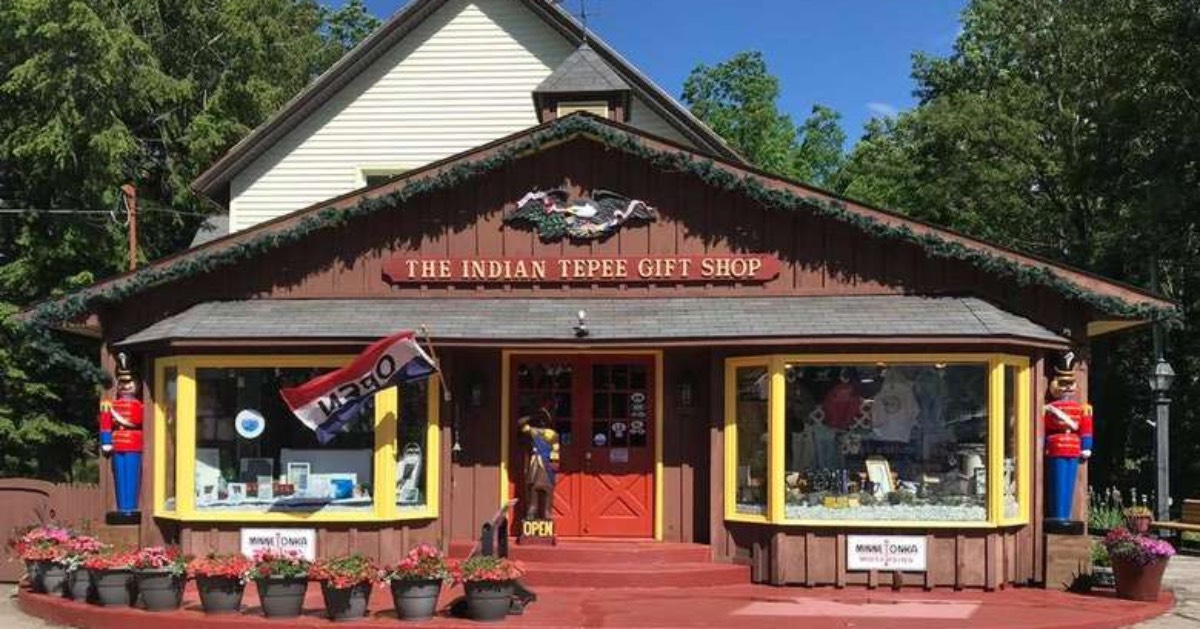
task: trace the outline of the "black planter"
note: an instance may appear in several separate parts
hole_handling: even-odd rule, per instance
[[[131,606],[136,599],[135,592],[135,583],[132,570],[126,569],[92,571],[92,581],[96,595],[96,602],[102,606],[108,607]]]
[[[260,578],[255,581],[264,615],[271,618],[293,618],[301,615],[305,596],[308,586],[307,574],[306,576],[292,578],[272,577]]]
[[[90,571],[82,568],[79,568],[68,573],[67,589],[70,597],[74,600],[82,602],[86,602],[92,599],[92,577]]]
[[[442,580],[424,580],[414,581],[394,580],[390,585],[395,609],[398,617],[404,620],[427,620],[434,616],[442,584]]]
[[[469,581],[464,584],[466,595],[468,614],[472,620],[487,622],[494,622],[506,619],[511,604],[515,584],[511,581]]]
[[[240,611],[244,590],[244,585],[237,577],[196,577],[197,588],[204,611],[209,614],[233,614]]]
[[[367,617],[370,595],[373,588],[371,583],[360,584],[347,588],[336,588],[323,581],[322,590],[328,618],[333,621],[338,622],[358,620]]]
[[[64,567],[55,563],[48,563],[42,570],[42,584],[45,592],[54,596],[67,597],[67,572]]]
[[[176,610],[181,606],[184,578],[180,575],[176,575],[166,570],[139,570],[134,573],[137,588],[142,602],[146,610],[151,612]]]
[[[31,590],[36,593],[46,593],[44,578],[47,567],[52,563],[48,561],[26,561],[26,571],[30,585]]]

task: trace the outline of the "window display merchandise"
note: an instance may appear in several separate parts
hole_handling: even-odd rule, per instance
[[[982,521],[987,517],[988,364],[886,364],[828,365],[790,364],[785,369],[786,444],[785,449],[786,519],[811,520]]]
[[[359,418],[343,427],[335,442],[322,446],[314,433],[301,429],[279,395],[280,388],[298,385],[328,370],[315,368],[201,368],[196,371],[197,411],[195,491],[197,508],[206,511],[279,511],[325,509],[348,510],[370,510],[372,506],[370,486],[373,470],[374,421],[371,403]]]

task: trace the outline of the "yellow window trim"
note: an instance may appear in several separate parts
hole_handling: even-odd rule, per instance
[[[654,419],[654,463],[653,534],[655,540],[663,540],[664,478],[664,425],[663,420],[664,404],[663,393],[664,389],[663,354],[661,350],[620,349],[582,350],[575,348],[546,349],[506,349],[501,351],[501,434],[499,452],[499,499],[496,504],[503,504],[510,499],[510,473],[508,467],[508,455],[510,440],[511,401],[510,380],[510,364],[512,356],[539,355],[611,355],[650,356],[654,358],[655,372],[654,394],[655,398]]]
[[[199,355],[161,358],[155,361],[154,500],[154,516],[188,522],[305,523],[347,523],[429,519],[438,517],[440,489],[440,377],[432,377],[427,388],[429,398],[426,443],[426,504],[419,508],[402,508],[395,503],[395,461],[399,400],[398,389],[392,387],[377,394],[375,404],[373,507],[371,511],[349,512],[322,511],[275,513],[212,512],[196,510],[194,497],[195,479],[196,370],[206,368],[338,368],[354,360],[354,355]],[[164,462],[168,456],[165,431],[161,429],[165,422],[165,371],[172,367],[176,368],[176,501],[174,511],[166,508],[166,474]]]
[[[1028,357],[1004,354],[962,353],[905,354],[784,354],[730,358],[725,361],[724,479],[724,513],[726,521],[831,528],[913,528],[930,529],[953,528],[993,528],[1028,524],[1030,520],[1032,479],[1031,440],[1032,403],[1030,399],[1033,375]],[[866,363],[983,364],[988,366],[988,489],[987,520],[938,522],[853,520],[799,520],[786,518],[786,490],[784,480],[786,413],[784,370],[788,364],[836,365]],[[770,410],[768,505],[765,515],[736,513],[736,476],[737,436],[736,413],[736,370],[741,367],[766,367],[771,375],[768,406]],[[1017,475],[1019,512],[1016,518],[1004,518],[1003,477],[1005,368],[1009,366],[1016,367],[1015,405],[1017,413]]]

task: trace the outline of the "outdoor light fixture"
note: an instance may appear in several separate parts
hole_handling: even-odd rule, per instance
[[[587,324],[587,311],[580,309],[577,314],[577,323],[574,328],[575,336],[581,338],[589,335],[589,330]]]
[[[1158,396],[1163,396],[1171,389],[1176,376],[1175,372],[1169,363],[1164,358],[1159,358],[1156,363],[1148,379],[1150,389]]]
[[[1154,424],[1156,435],[1156,494],[1155,517],[1160,521],[1169,521],[1171,501],[1170,489],[1169,438],[1169,424],[1170,400],[1167,394],[1173,384],[1176,375],[1170,364],[1160,354],[1148,379],[1149,387],[1154,394],[1155,416]]]

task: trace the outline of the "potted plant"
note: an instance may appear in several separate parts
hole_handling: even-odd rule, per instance
[[[89,600],[92,588],[92,582],[91,573],[84,567],[84,563],[87,559],[104,551],[108,547],[96,538],[86,535],[80,535],[70,539],[63,547],[62,555],[59,561],[67,575],[66,591],[73,600],[84,601]]]
[[[58,563],[63,553],[63,546],[71,539],[71,534],[66,529],[55,526],[37,526],[28,530],[19,537],[8,543],[16,555],[25,563],[32,591],[40,593],[49,593],[65,596],[65,588],[67,577],[66,570]]]
[[[1156,601],[1159,595],[1162,578],[1170,558],[1176,553],[1169,543],[1150,536],[1133,534],[1123,528],[1118,528],[1107,535],[1104,540],[1104,545],[1112,563],[1117,594],[1121,598],[1146,601]]]
[[[1153,514],[1147,506],[1141,505],[1136,505],[1124,509],[1123,514],[1125,518],[1126,527],[1135,534],[1144,535],[1148,533],[1151,525]]]
[[[203,557],[194,559],[188,565],[188,575],[195,580],[203,609],[207,614],[223,614],[236,613],[240,610],[246,578],[255,565],[241,554],[223,554],[211,553]]]
[[[380,571],[370,560],[357,553],[351,555],[320,560],[313,564],[310,574],[312,580],[320,581],[328,617],[334,621],[346,621],[360,619],[367,616],[370,595],[373,585],[379,581]]]
[[[308,585],[308,574],[312,564],[295,551],[285,551],[260,550],[255,553],[251,575],[253,576],[265,616],[273,618],[292,618],[300,616]]]
[[[399,618],[407,620],[426,620],[433,617],[442,586],[451,577],[443,555],[438,549],[427,544],[421,544],[410,551],[403,560],[396,565],[385,570],[383,579],[390,584],[395,609]]]
[[[83,567],[89,571],[96,596],[96,602],[102,606],[131,606],[136,599],[134,595],[135,585],[132,567],[133,554],[108,548],[83,560]]]
[[[1092,585],[1099,587],[1105,587],[1110,588],[1115,586],[1115,579],[1109,555],[1107,550],[1103,543],[1099,541],[1093,541],[1091,549],[1092,577]]]
[[[132,565],[136,585],[142,601],[147,611],[168,611],[178,609],[182,602],[182,594],[188,560],[176,548],[150,547],[139,551],[133,556]]]
[[[514,581],[522,575],[523,571],[513,562],[508,559],[488,556],[474,556],[459,563],[455,569],[455,580],[463,584],[465,592],[468,612],[471,618],[478,621],[501,621],[507,616],[514,593]]]

